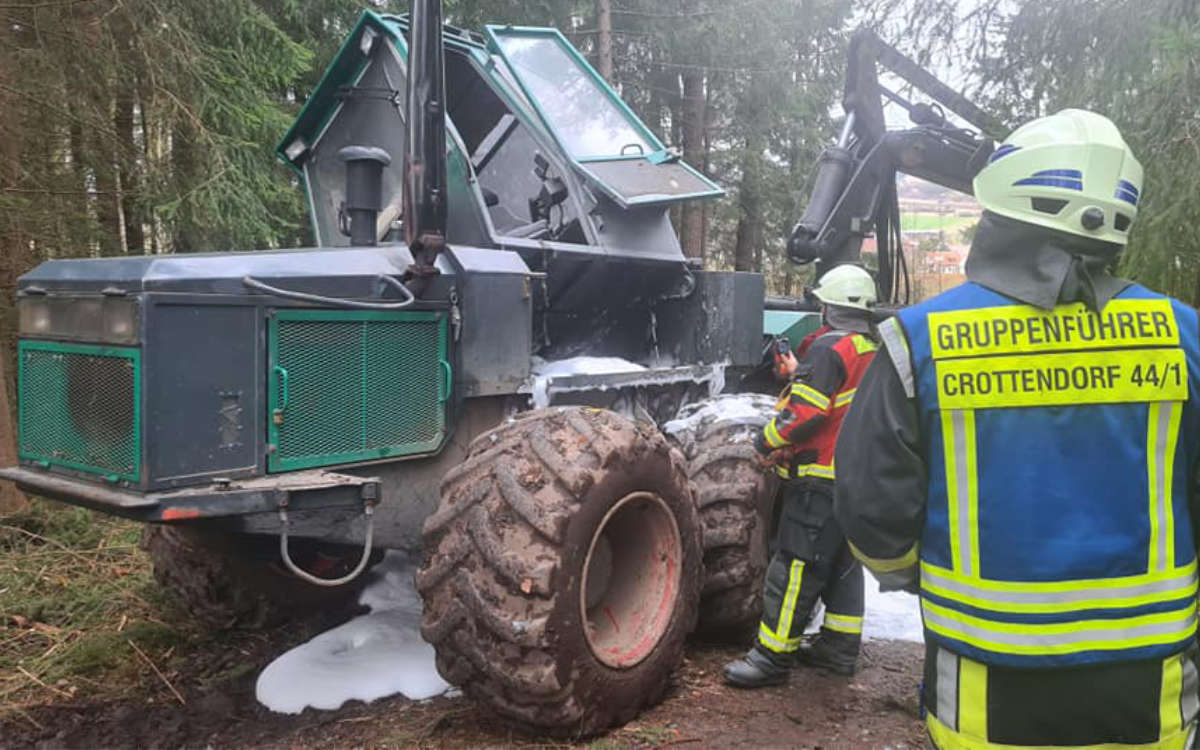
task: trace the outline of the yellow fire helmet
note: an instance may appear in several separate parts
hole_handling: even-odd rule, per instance
[[[818,300],[827,305],[866,310],[872,309],[877,304],[877,295],[875,281],[868,272],[859,266],[844,264],[835,267],[822,275],[812,293]]]
[[[1086,110],[1068,109],[1032,121],[1015,130],[996,150],[974,180],[974,194],[984,209],[1016,220],[1124,246],[1135,217],[1143,183],[1143,168],[1109,118]]]

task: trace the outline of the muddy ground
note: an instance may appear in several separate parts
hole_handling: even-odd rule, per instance
[[[220,653],[196,654],[188,669],[159,675],[147,662],[145,678],[130,698],[106,702],[76,701],[67,696],[0,719],[0,748],[177,748],[181,747],[370,748],[582,747],[597,750],[661,747],[858,748],[922,748],[923,744],[917,697],[921,654],[920,644],[876,640],[865,645],[859,675],[849,679],[805,671],[796,672],[788,686],[751,692],[729,689],[720,682],[720,666],[741,649],[694,643],[677,683],[665,702],[604,737],[565,741],[522,735],[465,698],[440,698],[418,704],[399,697],[364,705],[356,702],[334,712],[307,711],[294,717],[269,713],[254,700],[254,682],[259,670],[283,649],[306,638],[312,628],[294,627],[269,637],[240,637]]]

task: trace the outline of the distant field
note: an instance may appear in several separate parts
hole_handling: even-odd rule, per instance
[[[963,217],[930,213],[901,213],[901,227],[903,231],[918,231],[941,230],[949,234],[956,233],[976,222],[977,217]]]

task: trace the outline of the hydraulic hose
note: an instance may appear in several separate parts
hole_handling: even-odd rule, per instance
[[[394,310],[406,308],[415,302],[415,295],[403,284],[390,276],[380,275],[378,279],[398,290],[405,296],[404,300],[397,302],[371,302],[333,297],[283,289],[269,285],[250,276],[243,276],[242,281],[243,285],[251,289],[282,298],[344,308],[375,310]]]

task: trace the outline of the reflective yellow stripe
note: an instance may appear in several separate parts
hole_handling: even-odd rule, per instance
[[[829,406],[830,402],[829,398],[815,389],[802,382],[792,383],[791,392],[793,396],[798,396],[820,410],[826,410]]]
[[[1186,655],[1180,654],[1169,658],[1163,662],[1160,695],[1160,740],[1166,739],[1180,732],[1183,727],[1180,701],[1183,688],[1183,666],[1182,661]]]
[[[852,634],[861,634],[863,627],[863,616],[857,616],[839,615],[826,610],[823,622],[823,627],[835,631]]]
[[[761,645],[774,652],[779,653],[790,653],[798,650],[802,637],[783,639],[779,639],[767,626],[760,622],[759,631],[759,641]]]
[[[783,465],[776,464],[774,468],[776,474],[780,477],[784,479],[791,479],[791,474],[787,466]]]
[[[1194,561],[1184,568],[1171,570],[1164,574],[1135,576],[1120,579],[1063,581],[1047,584],[994,581],[968,578],[922,561],[920,584],[922,590],[948,600],[977,608],[996,612],[1049,614],[1094,609],[1113,609],[1138,607],[1196,596],[1198,588],[1196,565]]]
[[[1063,623],[1017,623],[986,620],[937,605],[923,598],[922,605],[925,627],[935,633],[992,652],[1019,655],[1063,655],[1095,650],[1100,651],[1126,650],[1140,647],[1178,643],[1194,635],[1196,628],[1196,604],[1192,600],[1181,610],[1122,618],[1085,620]]]
[[[1067,750],[1062,746],[1052,746],[1012,745],[988,742],[985,738],[969,736],[955,731],[942,722],[931,711],[926,713],[926,726],[930,735],[938,747],[947,750]],[[1175,735],[1155,742],[1138,744],[1110,743],[1082,746],[1070,746],[1070,750],[1185,750],[1191,737],[1191,727],[1189,726]]]
[[[795,474],[796,478],[807,476],[814,476],[831,480],[835,478],[835,470],[833,465],[809,464],[796,466]]]
[[[848,542],[852,554],[872,571],[883,573],[895,572],[909,568],[917,564],[919,555],[919,545],[915,544],[902,556],[895,558],[873,558],[866,555],[851,542]]]
[[[803,579],[804,562],[798,559],[792,561],[789,571],[788,583],[780,610],[778,623],[773,631],[765,621],[760,621],[759,636],[760,643],[770,650],[780,653],[795,651],[800,644],[800,637],[789,637],[794,616],[796,604]]]
[[[787,445],[787,441],[780,434],[777,427],[775,418],[772,418],[767,424],[764,429],[764,437],[769,447],[778,448]]]
[[[867,353],[876,351],[878,346],[874,341],[861,334],[854,334],[851,339],[857,354],[861,355]]]
[[[795,612],[796,605],[803,577],[804,567],[804,561],[793,559],[789,573],[789,582],[783,603],[779,624],[776,634],[779,639],[786,641],[790,638],[790,634]]]
[[[1173,402],[1151,403],[1148,408],[1147,439],[1147,475],[1149,491],[1150,546],[1149,553],[1149,570],[1153,572],[1165,570],[1174,564],[1174,531],[1172,497],[1173,473],[1181,412],[1180,404]]]
[[[953,570],[973,578],[978,577],[979,542],[978,535],[978,498],[976,468],[975,413],[969,410],[942,410],[941,415],[948,510],[948,526]]]
[[[969,579],[955,575],[951,570],[921,560],[922,574],[932,573],[944,578],[953,578],[960,581],[970,581],[971,585],[981,590],[1029,592],[1068,592],[1083,588],[1106,589],[1131,587],[1171,578],[1195,575],[1197,568],[1196,561],[1162,575],[1145,574],[1123,577],[1066,581],[1032,582],[1010,582],[985,579]]]
[[[834,407],[839,408],[847,405],[851,403],[856,392],[856,388],[837,394],[837,395],[834,401]]]
[[[966,735],[983,739],[988,738],[987,717],[987,667],[983,663],[965,658],[960,658],[958,693],[959,698],[958,727],[960,732]]]

